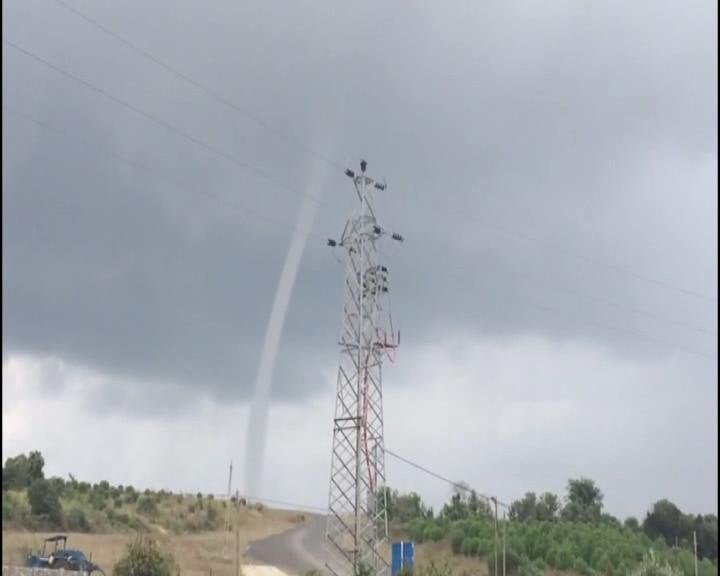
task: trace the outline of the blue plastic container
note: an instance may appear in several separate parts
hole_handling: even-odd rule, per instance
[[[411,568],[414,566],[415,556],[415,548],[413,542],[397,542],[392,544],[392,553],[391,572],[392,576],[396,576],[403,568]]]

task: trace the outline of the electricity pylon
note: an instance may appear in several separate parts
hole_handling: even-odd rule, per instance
[[[389,574],[389,564],[383,547],[387,539],[382,390],[382,364],[385,355],[391,358],[399,343],[393,334],[392,319],[383,309],[389,291],[387,267],[380,263],[378,247],[385,235],[396,241],[404,240],[399,234],[390,234],[378,224],[373,207],[374,192],[386,190],[385,184],[377,182],[365,174],[367,164],[363,159],[359,175],[348,169],[345,174],[352,180],[360,204],[346,224],[340,241],[328,240],[328,245],[344,247],[346,255],[346,294],[342,327],[335,413],[334,417],[332,455],[326,540],[329,556],[327,567],[335,576],[355,576],[363,568],[376,575],[383,576]]]

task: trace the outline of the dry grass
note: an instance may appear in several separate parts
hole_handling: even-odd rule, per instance
[[[420,568],[427,567],[431,562],[442,565],[446,563],[452,570],[453,574],[471,576],[489,576],[488,567],[487,562],[481,559],[452,554],[451,544],[447,541],[439,542],[427,542],[416,544],[416,565]],[[390,531],[390,537],[391,541],[396,541],[407,540],[407,535],[400,529],[393,527]]]
[[[453,574],[472,576],[489,576],[488,565],[484,560],[457,555],[453,555],[449,543],[445,542],[428,542],[416,545],[416,565],[420,568],[426,567],[431,562],[438,564],[447,564],[452,570]]]
[[[235,576],[235,546],[239,547],[241,563],[250,563],[242,555],[251,541],[282,532],[292,527],[298,520],[297,513],[265,509],[261,512],[247,508],[238,520],[237,542],[236,534],[219,531],[194,534],[174,535],[160,531],[153,534],[164,548],[172,552],[180,567],[181,574],[189,576]],[[68,547],[82,550],[104,569],[109,576],[115,563],[123,553],[126,546],[135,536],[131,533],[84,534],[69,533]],[[22,564],[28,551],[41,549],[43,539],[51,534],[3,530],[2,543],[3,564]]]

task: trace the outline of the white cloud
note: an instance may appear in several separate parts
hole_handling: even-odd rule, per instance
[[[402,350],[396,363],[385,368],[386,443],[389,448],[439,472],[505,499],[515,498],[527,490],[564,492],[566,478],[584,475],[594,478],[605,492],[607,508],[617,515],[642,514],[652,501],[666,496],[691,512],[717,511],[717,389],[701,377],[703,361],[677,355],[652,364],[631,363],[584,344],[557,345],[541,339],[521,338],[503,341],[460,340]],[[9,355],[3,361],[3,457],[38,448],[46,457],[48,472],[96,481],[105,477],[113,482],[186,491],[224,492],[229,458],[235,461],[236,478],[241,478],[247,405],[216,405],[199,394],[192,408],[175,418],[116,413],[91,414],[87,395],[101,393],[107,377],[54,359]],[[326,502],[333,405],[334,367],[326,367],[326,392],[303,404],[274,404],[270,414],[267,458],[261,496],[321,506]],[[450,487],[388,457],[388,475],[391,486],[420,492],[436,508],[448,497]],[[63,393],[47,394],[47,390],[60,382]]]

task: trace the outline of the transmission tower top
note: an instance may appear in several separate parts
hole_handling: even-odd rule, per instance
[[[385,181],[379,182],[366,175],[367,163],[364,159],[360,161],[360,173],[356,175],[356,172],[349,168],[345,170],[345,175],[349,177],[353,182],[360,204],[360,214],[358,215],[364,224],[370,223],[372,227],[367,231],[372,234],[376,239],[384,235],[389,235],[393,241],[403,242],[404,238],[398,233],[388,231],[381,227],[377,224],[372,203],[372,194],[373,190],[384,191],[388,188]],[[353,222],[352,218],[346,226],[340,241],[331,238],[327,240],[327,244],[332,247],[341,246],[345,246],[350,235],[354,235],[362,232],[362,228],[350,227]]]

